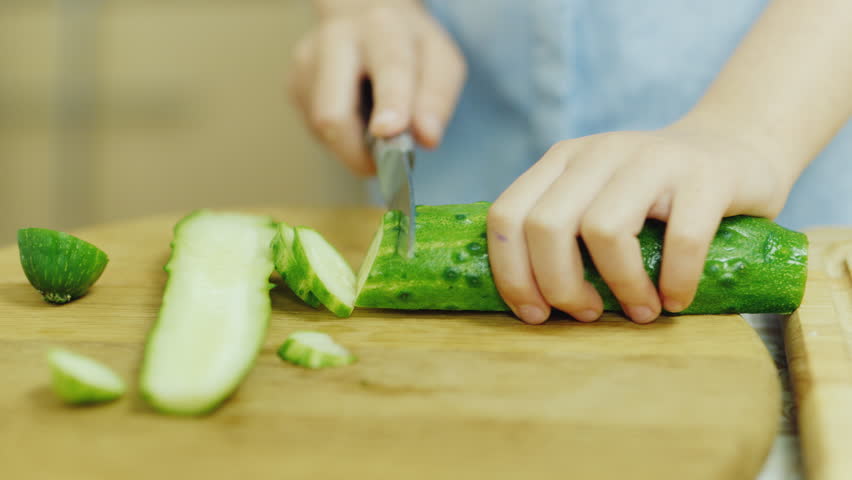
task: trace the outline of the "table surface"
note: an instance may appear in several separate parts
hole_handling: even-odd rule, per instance
[[[235,395],[213,414],[197,420],[156,415],[139,399],[135,385],[145,337],[156,317],[166,275],[163,271],[176,214],[139,220],[90,228],[74,233],[106,250],[111,260],[102,278],[87,296],[62,307],[47,305],[25,280],[14,246],[0,249],[0,376],[6,380],[0,402],[0,415],[5,433],[0,439],[0,469],[14,478],[47,477],[75,478],[185,476],[213,478],[274,476],[325,478],[431,478],[450,475],[494,479],[534,475],[546,478],[607,478],[702,479],[752,479],[760,471],[777,431],[780,396],[777,370],[756,332],[739,316],[688,316],[663,319],[641,327],[612,314],[590,325],[557,318],[543,326],[526,326],[507,314],[416,312],[358,310],[346,320],[303,305],[281,285],[270,292],[273,310],[267,337],[254,369]],[[67,408],[51,395],[44,355],[49,346],[62,346],[98,359],[116,369],[133,386],[124,400],[91,408]],[[378,224],[381,212],[365,209],[256,209],[292,224],[310,225],[326,235],[353,265],[358,265]],[[360,357],[356,366],[311,372],[282,362],[273,353],[287,335],[298,328],[328,332]]]

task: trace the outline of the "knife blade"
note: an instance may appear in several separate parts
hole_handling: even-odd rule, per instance
[[[367,141],[376,164],[380,191],[386,206],[390,210],[399,211],[402,215],[399,237],[397,247],[397,252],[410,258],[414,255],[416,215],[414,199],[413,174],[415,157],[414,150],[414,143],[410,133],[404,132],[397,136],[389,138],[378,138],[368,134]]]
[[[414,254],[415,242],[416,211],[414,198],[413,175],[415,160],[414,142],[410,132],[406,131],[396,136],[388,138],[375,137],[367,131],[365,135],[366,143],[376,165],[380,190],[385,206],[391,211],[396,210],[402,214],[399,236],[397,244],[397,253],[412,259]],[[361,97],[361,111],[365,124],[369,122],[373,104],[372,85],[367,78],[362,84]]]

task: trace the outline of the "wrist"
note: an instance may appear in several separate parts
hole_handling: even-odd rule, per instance
[[[752,125],[743,125],[734,118],[730,118],[719,112],[710,112],[697,109],[690,112],[672,125],[672,129],[690,132],[697,132],[717,138],[722,142],[730,143],[736,148],[749,152],[766,165],[771,165],[773,169],[779,176],[778,180],[782,182],[787,189],[791,189],[793,185],[809,162],[810,158],[798,149],[789,148],[791,140],[781,141],[773,136],[769,130]]]

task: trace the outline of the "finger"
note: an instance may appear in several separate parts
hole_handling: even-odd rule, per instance
[[[704,183],[697,183],[687,188],[683,188],[675,194],[671,213],[666,227],[659,287],[664,306],[669,312],[680,312],[692,303],[703,271],[708,249],[727,207],[727,202],[719,200],[731,197],[718,191],[718,186]]]
[[[333,152],[351,169],[357,174],[366,175],[373,173],[374,166],[368,155],[363,136],[364,125],[358,113],[359,85],[362,68],[355,34],[350,26],[344,23],[330,23],[320,32],[316,62],[316,70],[311,97],[310,114],[314,130]]]
[[[577,239],[579,231],[580,220],[597,193],[609,179],[617,165],[617,156],[612,155],[607,145],[579,150],[574,159],[570,161],[564,171],[539,199],[526,218],[525,227],[526,238],[535,279],[541,293],[550,305],[569,314],[580,321],[593,321],[601,316],[603,308],[603,303],[597,291],[584,277],[584,267]]]
[[[423,39],[420,45],[420,59],[419,78],[414,105],[413,127],[416,137],[421,144],[430,148],[437,147],[455,108],[466,77],[466,64],[461,53],[447,34],[435,25],[434,32]]]
[[[370,14],[364,40],[365,65],[373,86],[374,106],[370,121],[369,129],[375,136],[386,137],[398,134],[408,127],[410,123],[416,77],[415,73],[416,53],[413,36],[404,24],[398,21],[397,15],[392,8],[376,8]]]
[[[602,190],[589,208],[581,222],[581,235],[601,276],[623,307],[628,316],[637,323],[648,323],[659,316],[661,308],[660,301],[655,287],[644,268],[644,264],[637,236],[642,228],[648,212],[657,198],[664,195],[663,182],[664,174],[649,168],[643,168],[635,163],[628,168],[617,173]]]
[[[535,324],[543,323],[549,317],[550,307],[540,292],[534,277],[524,230],[525,219],[542,194],[564,170],[567,160],[579,146],[580,142],[560,142],[552,147],[540,160],[516,180],[491,206],[488,217],[488,244],[491,267],[498,292],[519,318],[528,323]]]
[[[310,34],[297,44],[293,51],[287,87],[289,96],[291,100],[308,123],[310,123],[309,107],[310,101],[311,86],[315,71],[315,64],[314,59],[316,47],[316,35]]]

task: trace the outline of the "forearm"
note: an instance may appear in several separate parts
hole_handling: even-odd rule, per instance
[[[769,146],[769,152],[790,165],[792,182],[845,123],[852,114],[852,3],[848,0],[774,0],[747,36],[701,101],[683,120],[687,124],[704,126],[748,138],[755,143]]]
[[[360,12],[372,7],[391,6],[399,6],[408,7],[421,5],[420,0],[314,0],[314,5],[318,13],[322,17],[331,16],[356,12]]]

